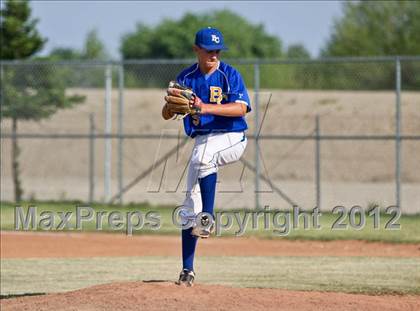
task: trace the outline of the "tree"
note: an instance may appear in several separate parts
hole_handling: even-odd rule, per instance
[[[35,27],[39,20],[30,18],[31,11],[27,1],[6,1],[4,9],[0,11],[1,21],[0,29],[1,39],[1,46],[0,55],[1,59],[9,60],[26,58],[40,51],[47,40],[42,38]]]
[[[277,58],[283,56],[281,41],[277,37],[267,34],[263,26],[252,24],[242,17],[228,10],[221,10],[206,14],[199,14],[187,13],[178,20],[166,19],[155,27],[150,27],[143,24],[138,24],[136,30],[123,36],[121,41],[120,50],[123,59],[155,59],[159,58],[170,59],[191,59],[195,57],[192,47],[194,43],[195,34],[199,29],[209,26],[218,28],[223,34],[229,50],[223,52],[222,57],[227,58]],[[169,80],[173,80],[176,75],[184,66],[176,64],[167,65],[165,71],[161,71],[153,64],[126,66],[126,85],[130,87],[164,87]],[[246,82],[253,78],[253,71],[249,69],[249,65],[240,65],[235,67],[241,72]]]
[[[92,60],[103,60],[107,58],[107,53],[106,53],[104,45],[98,36],[97,30],[93,30],[89,31],[86,37],[84,47],[82,54],[82,58]]]
[[[335,20],[333,32],[325,47],[321,53],[325,56],[367,56],[390,55],[418,55],[420,52],[420,42],[419,38],[420,28],[420,2],[416,1],[361,1],[359,2],[346,2],[343,6],[343,17],[339,19]]]
[[[48,58],[52,60],[104,60],[108,58],[104,43],[99,39],[98,35],[97,30],[93,29],[88,32],[86,36],[82,50],[66,47],[57,47],[52,50],[49,54]]]
[[[382,56],[405,55],[420,55],[420,42],[419,38],[420,28],[420,1],[358,1],[344,3],[342,17],[335,20],[334,29],[330,38],[321,53],[324,56]],[[334,83],[340,80],[346,85],[357,84],[363,89],[392,89],[395,84],[395,64],[366,63],[359,66],[355,64],[337,64],[332,78]],[[418,74],[420,67],[416,62],[402,63],[402,83],[406,89],[419,89],[420,79]]]
[[[21,184],[18,158],[19,150],[17,136],[18,120],[38,120],[49,117],[59,109],[66,108],[83,101],[84,97],[76,95],[70,96],[65,96],[65,84],[54,71],[44,65],[23,64],[19,65],[13,65],[1,64],[1,88],[2,100],[0,114],[1,119],[8,118],[12,120],[12,173],[13,177],[15,201],[18,202],[22,200],[23,190]],[[20,60],[31,57],[41,50],[47,39],[42,38],[36,29],[37,20],[30,17],[31,11],[27,1],[6,1],[4,8],[0,10],[1,19],[0,28],[1,41],[2,45],[1,54],[1,60]]]
[[[57,47],[59,48],[54,48],[49,54],[48,58],[51,60],[78,60],[82,59],[82,54],[78,51],[72,48],[62,47]]]
[[[310,54],[305,47],[301,44],[294,44],[289,46],[286,53],[287,57],[287,58],[294,59],[310,59]]]
[[[230,50],[223,53],[228,57],[233,58],[269,58],[280,57],[283,55],[281,42],[277,37],[267,34],[262,25],[254,25],[250,23],[242,17],[228,10],[222,10],[207,14],[197,14],[187,13],[179,20],[168,19],[164,20],[154,28],[139,23],[136,30],[123,36],[120,49],[123,59],[166,58],[193,58],[194,54],[192,48],[196,31],[203,27],[210,26],[218,28],[224,34],[225,40]]]

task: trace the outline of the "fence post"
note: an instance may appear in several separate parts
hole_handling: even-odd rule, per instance
[[[110,135],[112,130],[112,109],[111,96],[112,86],[111,65],[107,65],[105,72],[105,135]],[[110,137],[105,137],[105,154],[104,177],[104,201],[108,202],[111,196],[111,159],[112,145],[112,141]]]
[[[94,114],[90,112],[89,118],[90,128],[89,149],[89,203],[93,203],[94,201],[94,196],[95,180],[94,182],[95,174],[95,125]]]
[[[321,160],[320,155],[320,120],[319,115],[316,115],[315,124],[316,122],[315,129],[315,167],[316,189],[316,207],[321,210],[321,184],[320,163]]]
[[[401,104],[400,100],[401,94],[401,68],[400,59],[398,55],[396,58],[396,121],[396,130],[395,135],[396,151],[395,149],[396,155],[395,154],[396,161],[395,165],[396,185],[396,204],[398,208],[401,208],[401,132],[400,134],[401,128]]]
[[[124,71],[123,62],[119,67],[119,99],[118,122],[118,136],[119,134],[118,145],[118,193],[120,193],[119,200],[119,204],[123,205],[123,195],[122,191],[123,187],[123,133],[123,122],[124,102],[124,98],[123,94],[124,90]]]
[[[254,120],[255,126],[254,124],[255,148],[255,208],[258,209],[260,205],[260,163],[259,154],[260,152],[258,135],[259,129],[259,99],[260,77],[260,68],[258,60],[254,65]]]

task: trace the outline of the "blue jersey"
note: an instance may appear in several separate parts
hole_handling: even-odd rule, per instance
[[[235,102],[247,104],[247,112],[251,111],[251,107],[249,97],[241,75],[234,67],[220,61],[217,70],[209,75],[202,74],[197,63],[182,71],[177,77],[177,82],[183,85],[191,88],[204,103],[215,104],[223,104]],[[184,128],[187,135],[193,137],[197,135],[203,135],[215,132],[241,132],[248,128],[244,117],[230,117],[210,115],[197,115],[193,116],[189,115],[184,118]]]

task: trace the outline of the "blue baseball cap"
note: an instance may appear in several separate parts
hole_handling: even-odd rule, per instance
[[[216,50],[225,50],[229,49],[224,45],[224,39],[222,34],[218,29],[210,27],[207,27],[200,30],[196,33],[195,41],[195,45],[199,46],[200,47],[209,51]]]

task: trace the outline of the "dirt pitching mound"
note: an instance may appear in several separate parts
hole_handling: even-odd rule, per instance
[[[184,310],[237,310],[342,310],[419,310],[420,304],[420,296],[375,296],[337,293],[288,291],[276,289],[236,288],[214,285],[205,285],[199,284],[191,288],[176,285],[172,282],[162,281],[146,281],[142,282],[115,283],[96,286],[71,292],[38,296],[3,299],[1,303],[2,310],[61,310],[65,311],[76,310],[82,310],[86,311],[97,310]]]

